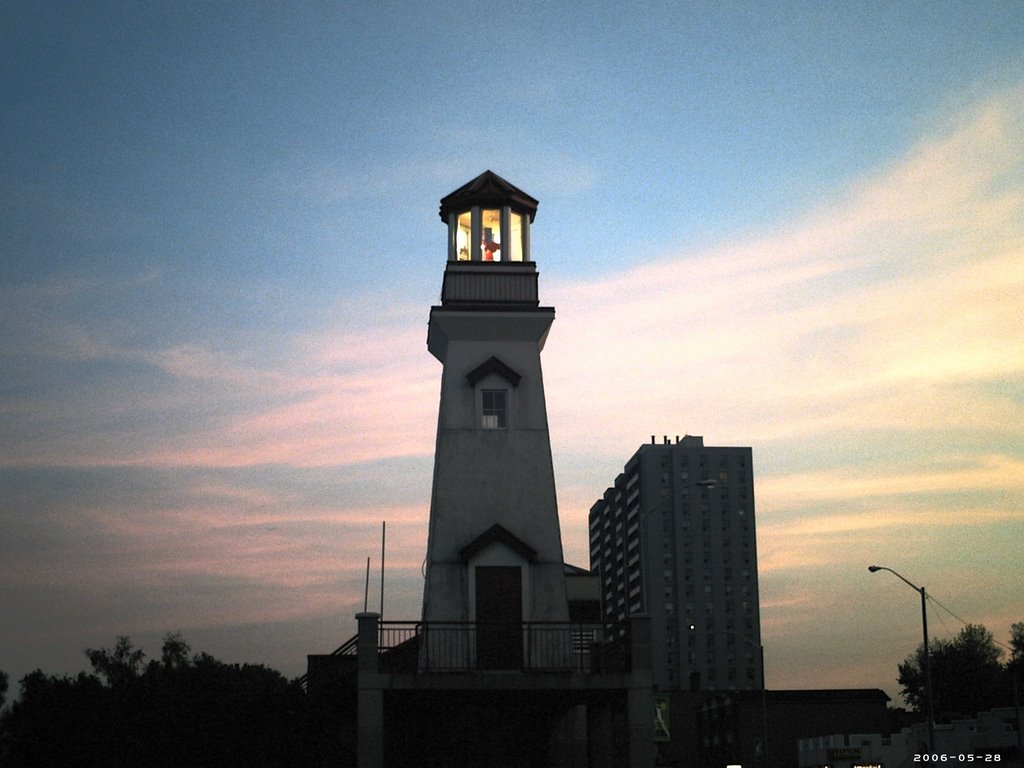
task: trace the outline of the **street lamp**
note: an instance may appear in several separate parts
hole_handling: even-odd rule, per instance
[[[921,604],[924,647],[925,686],[927,711],[928,745],[929,751],[934,751],[934,715],[932,689],[929,644],[927,622],[926,597],[926,591],[924,587],[918,587],[893,569],[883,566],[872,565],[868,567],[869,572],[874,573],[881,570],[888,571],[896,576],[921,595]]]

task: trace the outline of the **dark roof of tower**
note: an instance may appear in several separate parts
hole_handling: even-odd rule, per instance
[[[596,574],[584,568],[567,563],[563,563],[564,573],[567,576],[577,576],[596,577]]]
[[[522,377],[509,366],[496,357],[493,356],[466,374],[466,378],[471,386],[475,386],[476,383],[491,373],[496,373],[506,379],[513,387],[517,387]]]
[[[499,524],[494,524],[475,539],[460,550],[460,557],[464,562],[468,562],[477,554],[493,543],[500,543],[519,553],[528,561],[533,562],[537,556],[537,552],[531,547]]]
[[[485,207],[498,207],[506,205],[517,211],[528,215],[531,222],[535,219],[538,201],[488,169],[477,177],[441,199],[439,213],[442,220],[447,222],[449,213],[465,210],[474,205]]]

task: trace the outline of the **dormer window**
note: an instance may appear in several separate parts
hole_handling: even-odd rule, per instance
[[[482,413],[481,426],[486,429],[507,429],[507,390],[483,389],[481,393]]]
[[[474,396],[479,415],[479,424],[481,429],[507,429],[511,404],[511,391],[507,388],[498,388],[507,383],[514,389],[518,386],[522,377],[516,372],[496,357],[491,357],[466,374],[467,383],[475,390]]]

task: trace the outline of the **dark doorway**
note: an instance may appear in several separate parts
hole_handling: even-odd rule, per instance
[[[477,661],[480,669],[502,670],[521,669],[523,665],[522,614],[522,593],[521,568],[517,566],[485,566],[475,568],[477,635]]]

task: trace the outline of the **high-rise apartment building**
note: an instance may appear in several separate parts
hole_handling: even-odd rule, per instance
[[[639,612],[651,616],[654,683],[661,689],[760,689],[764,688],[759,615],[752,452],[749,447],[707,447],[700,436],[689,436],[641,446],[606,493],[591,508],[589,518],[591,569],[600,576],[604,620],[615,623]]]

